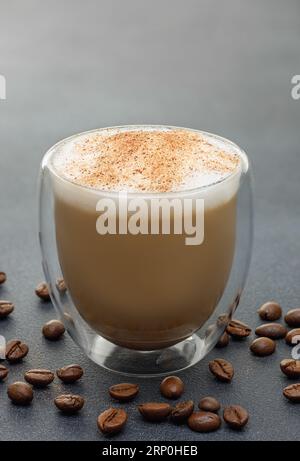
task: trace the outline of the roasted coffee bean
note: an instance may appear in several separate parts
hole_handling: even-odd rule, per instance
[[[296,327],[300,327],[300,308],[296,308],[298,309],[293,309],[288,312],[285,316],[285,321],[289,326],[294,328]]]
[[[208,396],[201,399],[198,406],[200,410],[216,413],[218,412],[221,406],[218,400],[213,397]]]
[[[266,337],[273,339],[280,339],[285,337],[287,333],[287,329],[282,325],[278,323],[267,323],[269,324],[264,324],[257,327],[255,331],[256,335]]]
[[[36,295],[41,299],[44,301],[48,301],[50,300],[50,296],[48,286],[46,283],[47,282],[40,282],[42,283],[38,284],[35,290]]]
[[[247,423],[249,419],[249,415],[247,411],[242,407],[238,405],[230,405],[232,406],[225,407],[223,414],[224,421],[232,428],[235,429],[240,429],[244,427]]]
[[[61,294],[65,293],[67,289],[66,286],[65,282],[63,278],[60,278],[56,280],[56,286],[59,292],[60,291]]]
[[[228,325],[226,329],[227,333],[231,336],[237,339],[241,339],[247,337],[251,334],[251,329],[249,326],[242,322],[237,320],[231,320]]]
[[[250,349],[253,354],[257,356],[261,356],[261,357],[270,355],[274,352],[276,348],[276,344],[275,341],[269,338],[265,337],[261,337],[256,339],[250,344]]]
[[[184,423],[189,417],[193,412],[194,408],[194,402],[191,400],[187,401],[184,401],[176,404],[172,409],[170,415],[171,420],[176,423],[179,424]]]
[[[9,371],[4,365],[0,365],[0,382],[4,380],[8,375]]]
[[[16,382],[14,383],[9,385],[7,391],[8,396],[14,404],[19,405],[29,405],[33,399],[33,392],[32,388],[29,384],[22,382]]]
[[[221,425],[221,421],[220,417],[216,414],[211,412],[207,412],[201,411],[200,412],[196,412],[191,415],[188,419],[188,426],[193,430],[197,432],[209,432],[217,430],[220,426]]]
[[[231,381],[234,375],[234,371],[233,367],[231,363],[223,359],[218,359],[218,358],[211,361],[209,363],[209,368],[211,372],[218,380],[223,382],[227,382],[227,383]]]
[[[222,348],[226,347],[229,343],[230,339],[230,337],[226,331],[225,331],[218,341],[215,347],[218,348]]]
[[[262,320],[269,321],[274,321],[280,319],[282,314],[282,310],[279,304],[275,302],[271,301],[267,302],[260,307],[257,312]]]
[[[298,403],[300,402],[300,383],[295,383],[297,384],[292,384],[284,388],[283,393],[284,396],[289,400],[293,402]]]
[[[12,302],[5,300],[0,300],[0,319],[4,319],[5,318],[12,313],[14,309],[14,305]]]
[[[6,359],[11,363],[15,363],[20,361],[27,355],[29,350],[27,345],[21,341],[19,340],[10,340],[6,345]]]
[[[58,320],[51,320],[44,325],[42,329],[42,332],[45,338],[49,340],[53,340],[54,341],[60,339],[63,334],[64,334],[65,330],[65,328],[62,322]]]
[[[290,378],[296,378],[300,377],[300,360],[289,359],[285,359],[281,361],[280,366],[281,369],[284,374]]]
[[[61,411],[66,414],[72,414],[76,413],[81,410],[84,405],[85,401],[83,397],[79,395],[68,394],[64,394],[59,396],[54,399],[54,402],[57,408]]]
[[[99,415],[97,419],[97,423],[99,430],[103,433],[107,435],[111,435],[119,433],[124,427],[126,423],[128,417],[126,412],[122,409],[117,409],[111,407]]]
[[[148,421],[155,422],[159,422],[165,420],[169,415],[172,409],[170,405],[166,403],[148,402],[150,403],[146,403],[139,405],[138,404],[138,409],[141,415]]]
[[[0,285],[4,283],[7,279],[6,273],[5,272],[1,272],[0,270]]]
[[[135,398],[139,391],[139,385],[131,383],[122,383],[111,386],[109,389],[109,393],[111,397],[121,402],[127,402]]]
[[[184,391],[184,384],[182,380],[179,377],[175,376],[169,376],[164,379],[163,380],[160,385],[160,391],[163,396],[170,399],[176,399],[180,397],[183,393]]]
[[[300,341],[300,328],[295,328],[297,329],[290,330],[287,334],[285,338],[287,344],[292,346],[298,344]]]
[[[45,387],[51,383],[54,379],[55,376],[54,373],[49,370],[45,369],[31,369],[24,374],[24,379],[29,383],[37,387]]]
[[[56,373],[59,379],[65,383],[73,383],[80,379],[83,375],[83,370],[81,366],[76,364],[72,364],[61,368],[56,371]]]

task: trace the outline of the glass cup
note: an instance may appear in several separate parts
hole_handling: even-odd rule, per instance
[[[235,144],[221,137],[205,132],[190,130],[203,136],[223,149],[240,155],[240,167],[228,176],[209,185],[172,193],[117,192],[105,191],[79,185],[65,178],[54,166],[53,160],[62,147],[79,135],[73,136],[56,144],[45,155],[41,163],[39,198],[39,233],[43,268],[53,304],[71,337],[94,362],[110,370],[128,375],[149,376],[170,374],[194,365],[212,349],[222,334],[239,303],[249,265],[252,243],[252,201],[250,167],[246,154]],[[162,126],[125,126],[116,128],[120,131],[141,130],[173,130],[177,128]],[[139,211],[138,220],[135,212]]]

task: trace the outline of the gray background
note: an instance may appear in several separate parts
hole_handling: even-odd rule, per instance
[[[299,211],[300,149],[299,134],[300,102],[291,98],[291,76],[300,73],[300,2],[296,0],[281,1],[153,0],[149,2],[138,0],[51,0],[0,0],[0,72],[7,78],[7,101],[0,101],[0,269],[8,273],[8,282],[0,288],[0,296],[15,301],[16,309],[11,318],[0,323],[0,333],[9,338],[20,337],[29,343],[30,353],[22,365],[12,366],[8,382],[16,381],[28,367],[48,367],[53,368],[77,361],[86,369],[85,379],[71,389],[87,396],[87,404],[80,416],[66,417],[58,414],[51,399],[62,390],[58,383],[35,393],[35,400],[31,407],[22,409],[13,406],[6,397],[6,383],[0,384],[0,440],[102,440],[95,423],[98,413],[111,403],[106,388],[119,379],[88,361],[68,337],[59,343],[49,344],[41,337],[40,326],[55,315],[51,304],[41,304],[32,291],[42,275],[36,235],[36,179],[42,154],[57,140],[79,131],[105,126],[133,123],[160,123],[199,128],[226,136],[240,144],[252,159],[255,176],[256,228],[254,252],[249,279],[237,316],[254,326],[259,323],[256,313],[259,304],[273,297],[287,309],[300,305],[300,215]],[[265,440],[300,439],[300,408],[287,402],[280,393],[287,382],[278,369],[281,358],[290,357],[290,350],[282,341],[273,357],[261,359],[250,356],[247,343],[232,344],[223,352],[214,351],[203,362],[181,374],[187,385],[186,396],[196,400],[208,394],[216,395],[224,403],[240,403],[249,409],[251,419],[248,427],[239,434],[224,427],[214,434],[202,435],[169,424],[151,425],[141,421],[133,406],[129,405],[130,418],[126,430],[116,440]],[[220,355],[231,360],[236,368],[236,376],[231,385],[218,384],[207,371],[207,360]],[[159,399],[158,380],[141,380],[142,392],[138,401]]]

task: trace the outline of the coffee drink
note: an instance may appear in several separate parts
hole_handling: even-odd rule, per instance
[[[170,399],[175,399],[179,398],[182,394],[184,390],[184,384],[182,380],[179,377],[175,376],[171,376],[164,378],[160,385],[160,391],[163,396]]]
[[[111,397],[120,402],[126,402],[130,401],[136,397],[139,391],[139,385],[131,383],[119,383],[121,384],[114,385],[109,388],[109,393]]]
[[[50,168],[54,191],[56,240],[59,259],[64,279],[72,300],[81,316],[93,330],[115,344],[138,350],[153,350],[169,346],[187,338],[204,324],[213,312],[224,291],[231,269],[235,246],[237,193],[245,159],[237,146],[214,136],[192,130],[149,126],[105,129],[79,135],[59,143],[51,154]],[[153,202],[159,207],[159,213],[155,215]],[[193,222],[193,231],[185,225]],[[124,217],[124,200],[128,206]],[[166,198],[169,213],[165,213]],[[178,209],[183,212],[178,221]]]

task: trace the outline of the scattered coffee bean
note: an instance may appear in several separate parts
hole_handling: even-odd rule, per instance
[[[196,412],[191,415],[188,419],[188,426],[193,430],[197,432],[209,432],[217,430],[220,426],[221,425],[221,421],[220,417],[216,414],[211,412],[207,412],[201,411],[200,412]]]
[[[164,420],[168,417],[171,412],[172,408],[171,407],[168,403],[164,403],[148,402],[150,403],[145,403],[137,406],[140,413],[147,421],[154,422],[159,422]]]
[[[261,357],[270,355],[274,352],[276,348],[276,344],[275,341],[269,338],[265,337],[261,337],[256,339],[250,344],[250,349],[253,354],[257,356],[261,356]]]
[[[9,371],[4,365],[0,365],[0,382],[4,380],[8,375]]]
[[[65,328],[62,322],[58,320],[51,320],[44,325],[42,329],[42,332],[45,338],[49,340],[53,340],[54,341],[60,339],[63,334],[64,334],[65,330]]]
[[[242,407],[238,405],[230,405],[232,406],[225,407],[223,414],[224,421],[232,428],[235,429],[240,429],[244,427],[247,423],[249,419],[249,415],[247,411]]]
[[[10,340],[6,345],[6,359],[11,363],[15,363],[21,361],[28,353],[29,349],[27,345],[21,341],[19,340]]]
[[[31,369],[24,374],[24,379],[29,383],[37,387],[45,387],[51,383],[54,379],[54,373],[49,370],[45,369]]]
[[[201,399],[198,406],[200,410],[216,413],[218,412],[221,406],[218,400],[213,397],[208,396]]]
[[[289,359],[285,359],[281,361],[280,366],[281,369],[284,374],[290,378],[296,378],[300,377],[300,360]]]
[[[267,302],[260,307],[257,312],[262,320],[269,321],[273,321],[277,320],[281,318],[282,312],[281,306],[277,303],[272,301],[268,302]]]
[[[139,391],[139,385],[130,383],[119,383],[121,384],[114,385],[109,388],[109,393],[111,397],[119,401],[120,402],[127,402],[135,398]]]
[[[33,392],[32,388],[29,384],[22,382],[16,382],[14,383],[9,385],[7,391],[8,396],[14,404],[19,405],[29,405],[33,399]]]
[[[290,330],[287,334],[285,338],[287,344],[292,346],[298,344],[300,341],[300,328],[295,328],[297,329]]]
[[[14,309],[14,305],[12,302],[5,300],[0,300],[0,319],[4,319],[5,318],[12,313]]]
[[[284,388],[283,393],[284,396],[289,400],[293,402],[298,403],[300,402],[300,383],[296,383],[298,384],[292,384]]]
[[[296,327],[300,327],[300,308],[296,308],[298,309],[293,309],[288,312],[285,317],[285,321],[289,326],[294,328]]]
[[[187,401],[184,401],[176,404],[172,409],[170,415],[171,420],[176,423],[179,424],[184,423],[189,417],[193,412],[194,408],[194,402],[191,400]]]
[[[231,381],[234,375],[234,371],[233,367],[231,363],[223,359],[213,359],[215,360],[209,362],[209,368],[211,372],[218,380],[223,382],[227,382],[227,383]]]
[[[234,338],[239,339],[241,339],[247,337],[251,334],[251,329],[249,326],[242,322],[237,320],[231,320],[228,325],[226,329],[227,333]]]
[[[184,384],[182,380],[179,377],[175,376],[169,376],[164,379],[163,380],[160,385],[160,391],[163,396],[170,399],[176,399],[180,397],[183,393],[184,391]]]
[[[99,415],[97,419],[97,424],[100,431],[105,434],[110,435],[116,434],[120,432],[124,427],[126,423],[128,417],[126,412],[122,409],[117,409],[111,407]]]
[[[215,347],[218,348],[223,348],[229,345],[230,337],[226,331],[225,331],[218,341]]]
[[[256,335],[266,337],[273,339],[280,339],[285,337],[287,333],[287,329],[282,325],[278,323],[267,323],[269,324],[264,324],[257,327],[255,331]]]
[[[56,371],[56,373],[59,379],[65,383],[73,383],[80,379],[83,375],[83,370],[81,366],[76,364],[72,364],[61,368]]]
[[[54,402],[57,408],[61,411],[66,414],[72,414],[76,413],[81,410],[84,405],[85,401],[84,398],[79,395],[68,394],[64,394],[59,396],[54,399]]]
[[[42,282],[36,287],[35,292],[38,297],[44,301],[48,301],[50,300],[50,296],[48,286],[46,283],[47,282]]]
[[[56,286],[59,292],[60,291],[61,294],[65,293],[67,289],[66,286],[65,282],[63,278],[60,278],[56,280]]]
[[[7,279],[6,273],[5,272],[1,272],[0,270],[0,285],[4,283]]]

